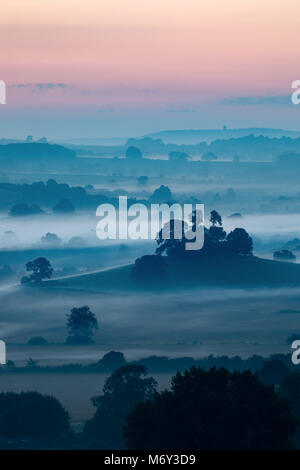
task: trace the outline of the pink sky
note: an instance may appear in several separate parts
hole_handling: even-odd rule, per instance
[[[163,113],[169,110],[182,112],[191,108],[197,115],[204,107],[210,115],[213,125],[213,116],[218,110],[218,102],[224,98],[278,95],[289,95],[291,82],[299,77],[299,62],[300,8],[298,0],[198,0],[10,0],[1,6],[0,35],[1,78],[8,84],[8,107],[12,114],[14,109],[25,109],[33,116],[33,109],[49,109],[67,117],[69,109],[105,113],[131,113]],[[233,119],[238,110],[230,110]],[[190,117],[187,124],[192,124]]]

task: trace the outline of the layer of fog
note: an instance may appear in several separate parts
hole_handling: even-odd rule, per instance
[[[100,219],[95,213],[86,213],[82,212],[69,216],[44,215],[40,216],[14,217],[0,216],[0,248],[11,249],[58,247],[59,246],[66,248],[74,247],[95,246],[108,246],[115,242],[112,240],[99,240],[96,234],[96,228],[97,224]],[[233,218],[223,217],[223,223],[225,230],[229,231],[237,227],[243,227],[252,235],[259,237],[262,241],[275,240],[288,240],[296,237],[300,237],[300,219],[294,214],[279,213],[277,214],[258,214],[244,215],[240,218]],[[48,233],[56,234],[62,242],[57,244],[40,240]],[[205,207],[206,220],[208,224],[209,211],[210,207]],[[121,241],[125,243],[130,242],[130,239]],[[125,224],[121,221],[121,225]]]
[[[271,353],[287,352],[289,348],[286,342],[287,337],[300,330],[300,289],[295,288],[254,290],[228,289],[209,289],[183,293],[124,295],[40,289],[32,288],[15,288],[0,294],[1,305],[5,306],[1,313],[0,331],[2,339],[12,343],[26,343],[30,337],[40,335],[53,343],[64,343],[67,334],[66,317],[72,307],[88,304],[97,316],[99,323],[99,329],[95,336],[96,345],[88,347],[72,347],[61,344],[32,350],[27,346],[21,347],[18,357],[23,363],[32,355],[43,363],[64,362],[81,362],[99,359],[104,353],[113,349],[123,351],[130,360],[153,354],[173,356],[188,355],[198,357],[210,354],[222,354],[248,356],[254,354],[267,355]]]

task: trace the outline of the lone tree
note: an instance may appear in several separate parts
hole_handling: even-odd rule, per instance
[[[77,308],[71,308],[71,314],[67,314],[67,327],[69,331],[69,335],[67,339],[67,343],[74,344],[88,344],[92,343],[93,330],[98,329],[98,323],[97,319],[95,315],[88,306],[84,306]]]
[[[220,214],[215,210],[212,210],[210,214],[210,221],[214,227],[216,225],[222,226],[222,218]]]
[[[291,447],[290,439],[296,431],[297,423],[291,414],[288,402],[276,393],[273,386],[267,386],[260,382],[257,376],[248,370],[243,372],[230,372],[224,368],[212,368],[208,370],[197,367],[193,367],[182,374],[178,372],[172,380],[171,390],[156,393],[153,399],[137,405],[127,418],[127,423],[124,429],[125,440],[128,448],[149,450],[160,449],[286,449]]]
[[[168,186],[162,185],[160,187],[155,189],[149,200],[152,203],[170,203],[173,199],[172,193]]]
[[[154,393],[157,383],[152,377],[146,378],[147,372],[147,368],[142,365],[126,365],[114,371],[111,376],[107,379],[103,388],[103,395],[93,398],[92,401],[97,410],[93,418],[86,422],[84,432],[89,437],[100,441],[104,448],[124,448],[124,443],[122,435],[122,427],[125,423],[126,416],[131,412],[136,404],[152,397]]]
[[[114,370],[126,365],[126,361],[123,353],[122,352],[114,351],[110,351],[110,352],[105,354],[98,362],[98,366],[104,369],[109,370]]]
[[[50,279],[53,273],[53,269],[50,263],[47,259],[43,257],[39,257],[33,261],[29,261],[26,265],[27,272],[31,272],[31,274],[22,278],[21,281],[22,284],[29,283],[29,282],[40,283],[44,279]]]
[[[139,176],[137,182],[138,180],[138,185],[140,186],[144,186],[148,184],[149,180],[149,177],[147,176]]]
[[[136,147],[132,146],[131,146],[127,148],[126,153],[126,158],[140,159],[144,156],[143,155],[140,149]]]
[[[207,244],[209,245],[213,245],[217,244],[222,241],[226,239],[226,233],[222,225],[222,218],[220,214],[216,211],[214,209],[210,214],[210,221],[212,225],[210,227],[207,233]]]

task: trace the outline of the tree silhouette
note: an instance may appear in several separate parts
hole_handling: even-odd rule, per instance
[[[168,186],[162,185],[160,187],[155,189],[149,200],[152,203],[169,203],[173,200],[173,196],[171,191]]]
[[[230,372],[224,368],[212,368],[208,370],[197,367],[193,367],[182,374],[178,372],[172,380],[171,390],[156,393],[153,399],[137,405],[127,418],[124,430],[125,441],[128,448],[149,450],[161,449],[283,449],[291,447],[290,439],[295,432],[297,424],[291,414],[288,402],[275,392],[273,386],[267,386],[261,383],[257,377],[249,371],[241,372]]]
[[[222,226],[222,218],[220,214],[215,210],[212,210],[210,214],[210,221],[214,227],[216,225]]]
[[[110,351],[110,352],[105,354],[98,362],[98,365],[104,369],[111,370],[113,370],[121,367],[126,365],[126,361],[122,352]]]
[[[140,159],[144,156],[143,155],[140,149],[136,147],[132,146],[131,146],[127,148],[126,153],[126,158]]]
[[[252,239],[246,231],[245,229],[241,228],[236,228],[227,235],[226,239],[229,251],[236,254],[247,255],[252,255],[253,245]]]
[[[69,419],[69,415],[56,398],[35,392],[23,392],[19,394],[11,392],[0,394],[0,436],[7,438],[54,438],[70,432]]]
[[[43,257],[39,257],[33,261],[29,261],[26,265],[26,270],[32,273],[27,277],[22,278],[21,282],[23,283],[30,282],[39,283],[44,279],[50,279],[52,275],[53,271],[53,270],[50,263],[47,259]]]
[[[289,261],[293,261],[296,260],[296,257],[292,251],[287,249],[283,249],[281,250],[275,251],[273,254],[273,258],[279,260]]]
[[[43,214],[44,212],[40,207],[39,205],[35,204],[30,205],[23,203],[16,203],[10,210],[10,215],[13,216],[23,216],[32,215]]]
[[[90,308],[87,306],[83,306],[78,308],[71,308],[71,314],[67,314],[67,326],[70,335],[67,339],[67,343],[78,344],[88,344],[92,342],[93,330],[98,329],[98,322],[95,314],[91,312]]]
[[[147,185],[149,180],[149,177],[147,176],[139,176],[137,182],[138,180],[138,185],[143,186]]]
[[[107,379],[103,388],[103,394],[92,399],[94,405],[97,409],[94,417],[86,422],[84,431],[88,437],[101,441],[104,446],[111,448],[123,448],[124,444],[122,434],[122,427],[125,423],[125,418],[132,410],[136,404],[152,397],[156,387],[156,381],[152,378],[145,378],[147,371],[146,367],[141,365],[126,365],[114,371],[111,376]]]
[[[208,241],[215,244],[225,240],[226,236],[226,233],[222,226],[219,226],[213,225],[209,228],[208,233]]]

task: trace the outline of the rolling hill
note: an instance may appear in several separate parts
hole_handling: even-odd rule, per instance
[[[239,257],[199,257],[196,263],[188,259],[168,259],[166,274],[158,274],[157,280],[153,282],[134,279],[131,274],[132,265],[128,265],[83,275],[72,276],[61,279],[44,282],[43,286],[50,289],[65,289],[100,292],[154,291],[161,290],[165,291],[206,287],[255,288],[269,287],[300,286],[300,264],[268,260],[255,257]]]

